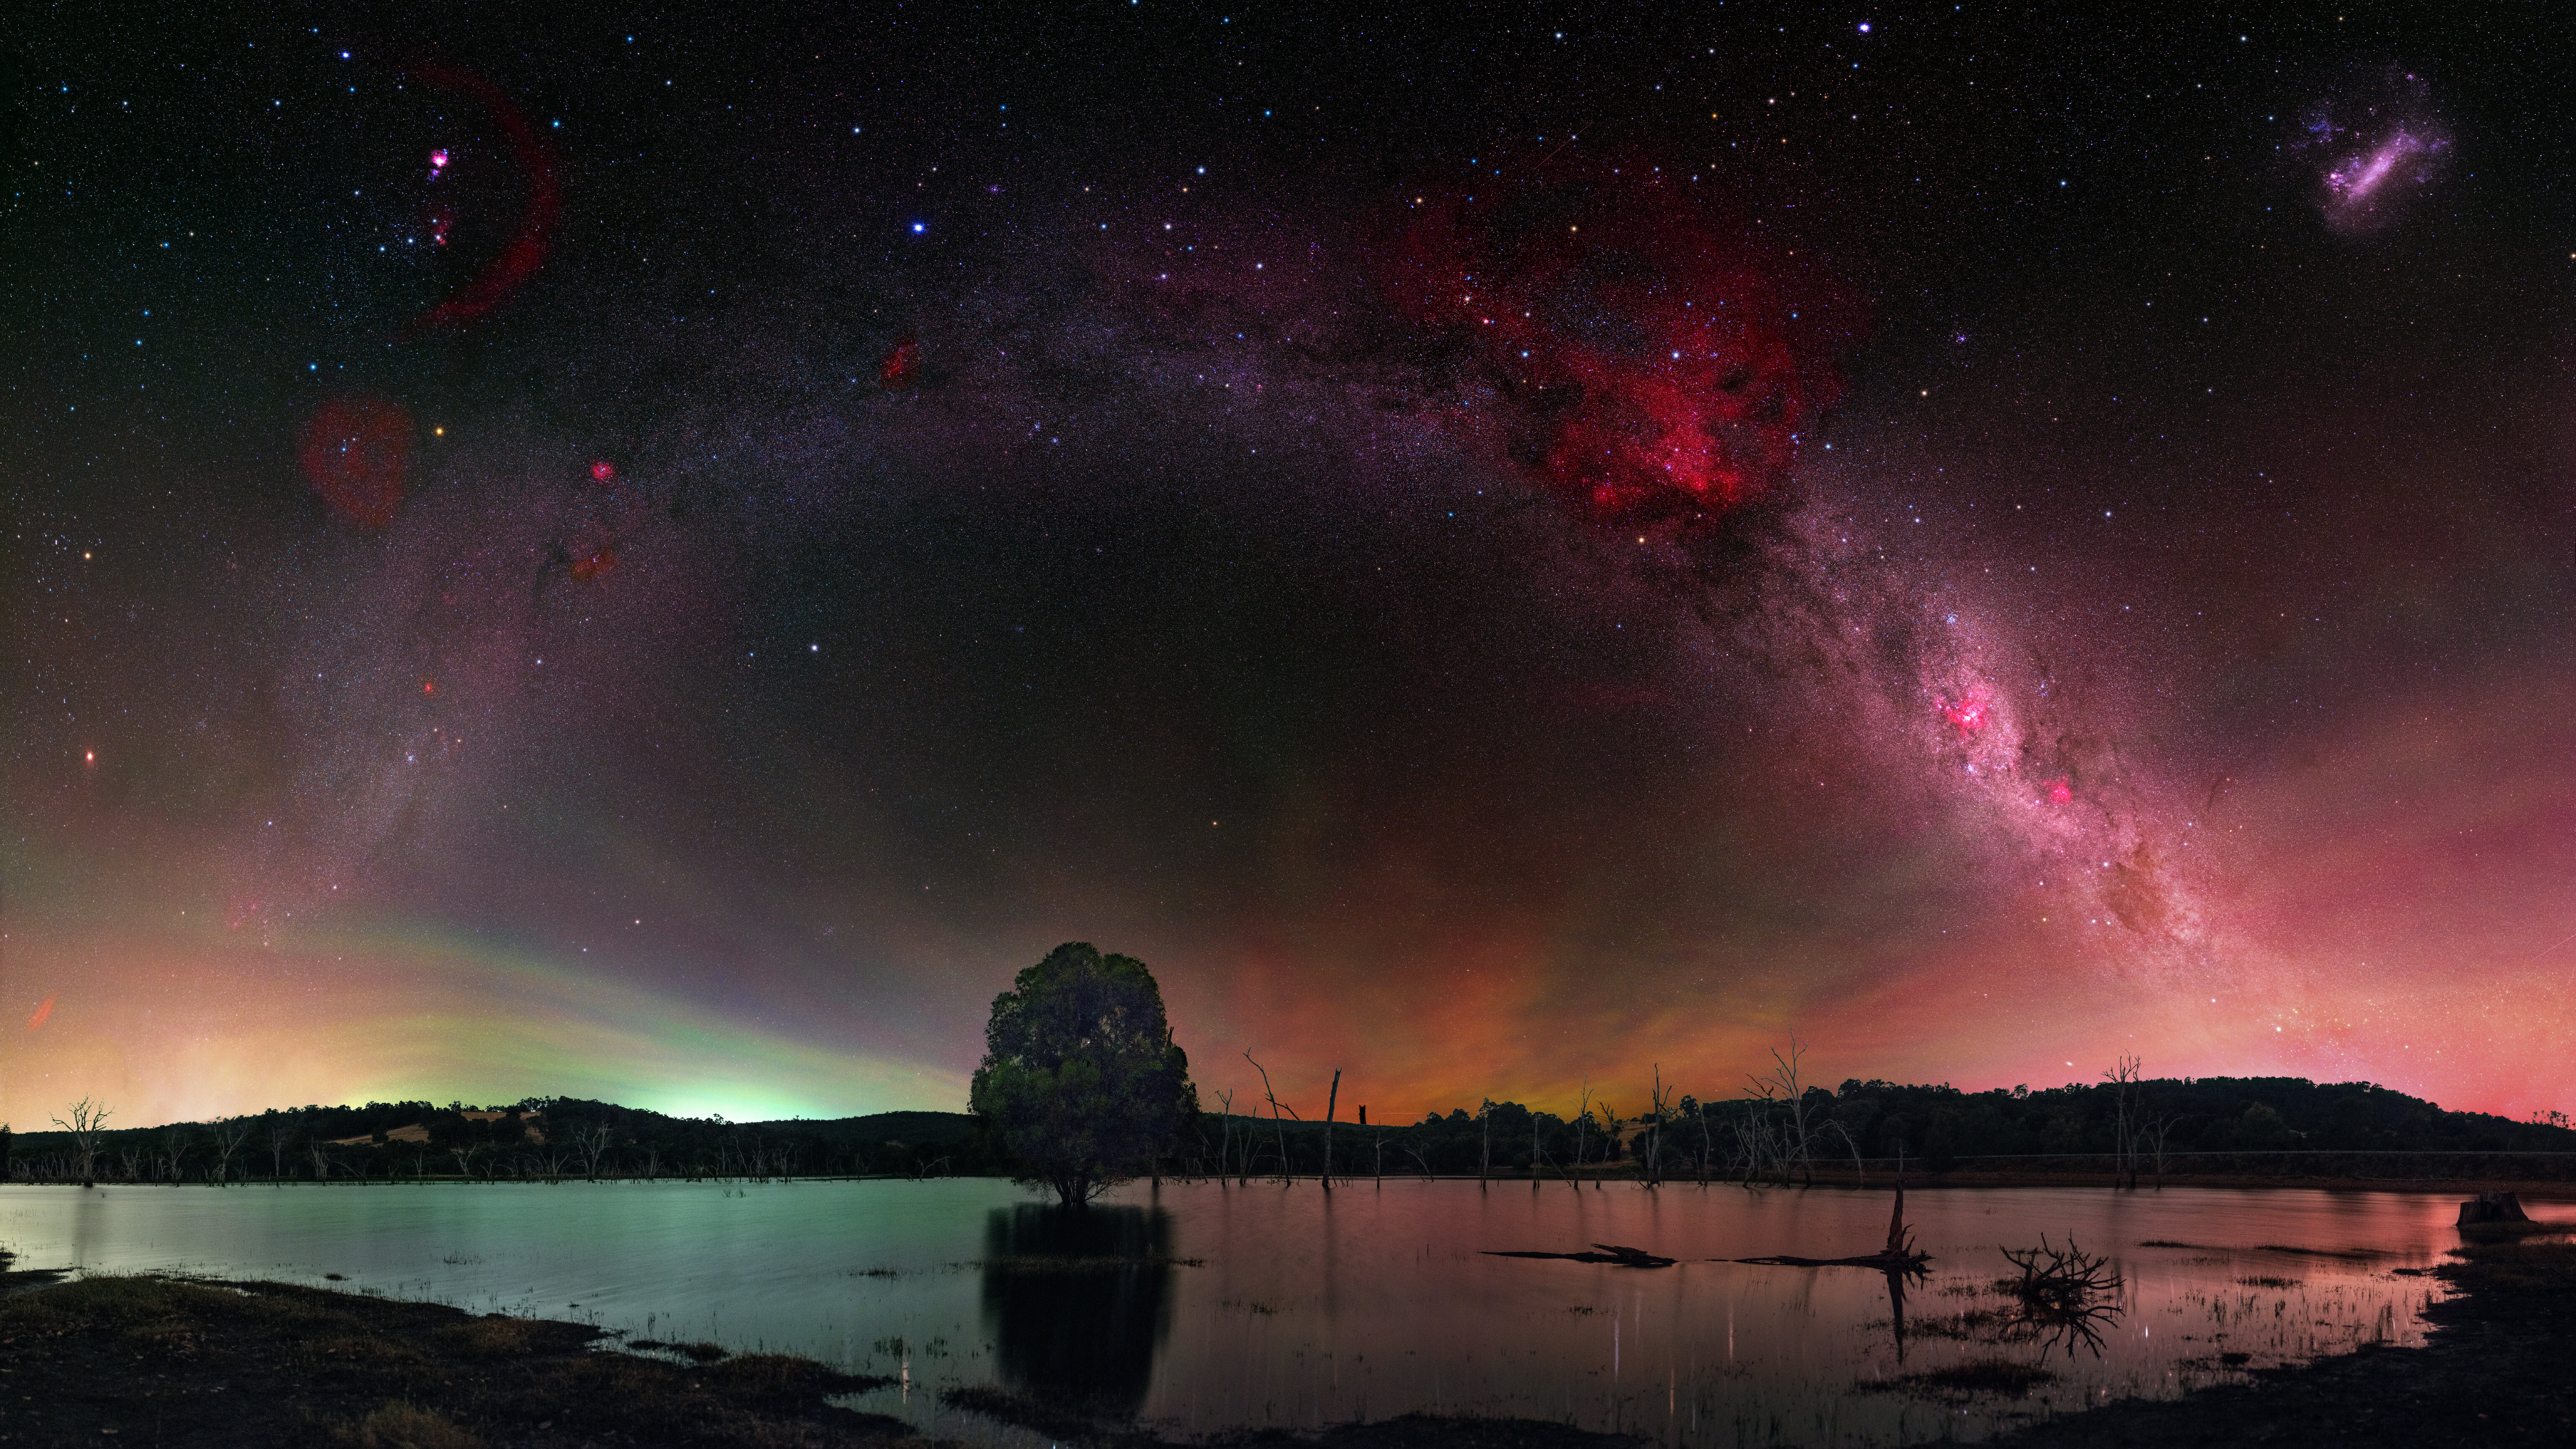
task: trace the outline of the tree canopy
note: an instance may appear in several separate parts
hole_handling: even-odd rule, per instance
[[[970,1107],[990,1124],[1021,1168],[1023,1181],[1051,1186],[1066,1205],[1082,1204],[1116,1182],[1135,1175],[1172,1149],[1198,1109],[1185,1054],[1173,1040],[1158,986],[1142,960],[1098,951],[1087,943],[1065,943],[1018,975],[1012,988],[996,996],[987,1029],[987,1052],[971,1083]]]

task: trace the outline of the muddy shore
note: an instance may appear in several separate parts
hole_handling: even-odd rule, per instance
[[[2576,1245],[2563,1240],[2469,1244],[2463,1260],[2432,1269],[2458,1291],[2426,1312],[2434,1328],[2423,1348],[2373,1348],[2300,1367],[2256,1372],[2247,1383],[2213,1386],[2172,1402],[2119,1402],[2024,1428],[1994,1441],[2011,1449],[2066,1449],[2070,1446],[2136,1446],[2140,1449],[2212,1445],[2576,1445]]]
[[[709,1345],[633,1345],[648,1352],[598,1352],[605,1335],[587,1324],[506,1317],[284,1284],[190,1282],[151,1277],[99,1277],[59,1283],[43,1273],[0,1274],[0,1444],[333,1445],[383,1449],[479,1449],[483,1446],[869,1446],[873,1449],[932,1449],[900,1420],[837,1408],[828,1399],[878,1383],[782,1354],[731,1356]],[[2425,1348],[2379,1348],[2207,1389],[2173,1402],[2123,1402],[2026,1426],[1995,1441],[2012,1449],[2113,1446],[2576,1443],[2576,1244],[2555,1240],[2472,1245],[2438,1271],[2458,1292],[2428,1312],[2436,1328]],[[1533,1421],[1410,1416],[1303,1436],[1272,1432],[1224,1437],[1225,1449],[1611,1449],[1643,1441]],[[1149,1449],[1163,1442],[1134,1430],[1086,1423],[988,1392],[993,1403],[960,1404],[1101,1449]]]

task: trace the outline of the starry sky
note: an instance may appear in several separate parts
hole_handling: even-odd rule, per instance
[[[25,1128],[87,1093],[132,1125],[307,1102],[577,1095],[738,1119],[961,1105],[991,997],[1056,942],[1080,938],[1151,963],[1204,1092],[1258,1087],[1246,1050],[1309,1112],[1333,1069],[1379,1121],[1491,1098],[1638,1108],[1649,1073],[1723,1096],[1794,1034],[1812,1077],[2057,1085],[2137,1054],[2150,1074],[2356,1078],[2511,1116],[2576,1103],[2576,512],[2567,300],[2576,276],[2566,39],[2537,6],[1280,6],[1090,0],[794,9],[22,7],[0,26],[0,495],[8,503],[0,740],[0,1113]]]

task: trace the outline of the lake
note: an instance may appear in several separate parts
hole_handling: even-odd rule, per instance
[[[468,1308],[577,1319],[645,1338],[794,1352],[900,1380],[851,1402],[997,1449],[1047,1441],[941,1403],[944,1387],[993,1384],[1139,1417],[1180,1435],[1244,1426],[1309,1427],[1418,1410],[1535,1416],[1692,1446],[1975,1438],[2025,1418],[2132,1395],[2169,1396],[2261,1367],[2375,1343],[2416,1344],[2438,1281],[2413,1275],[2453,1244],[2457,1194],[2226,1190],[1968,1189],[1909,1192],[1906,1214],[1932,1269],[1906,1288],[1901,1342],[1885,1275],[1865,1269],[1761,1267],[1706,1260],[1776,1254],[1842,1257],[1882,1246],[1891,1198],[1882,1191],[1447,1181],[1134,1185],[1073,1219],[999,1180],[231,1187],[0,1187],[0,1238],[30,1267],[166,1271],[323,1284]],[[2085,1335],[2014,1323],[1992,1281],[2015,1272],[2002,1253],[2045,1238],[2110,1256],[2124,1279]],[[1998,1358],[2054,1375],[2015,1392],[1969,1394],[1908,1378]],[[1662,1269],[1483,1256],[1489,1250],[1578,1251],[1601,1242],[1685,1260]]]

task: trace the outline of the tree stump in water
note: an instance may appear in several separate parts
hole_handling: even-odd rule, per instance
[[[2518,1196],[2511,1192],[2484,1193],[2461,1203],[2457,1222],[2459,1226],[2526,1222],[2530,1220],[2518,1201]]]

